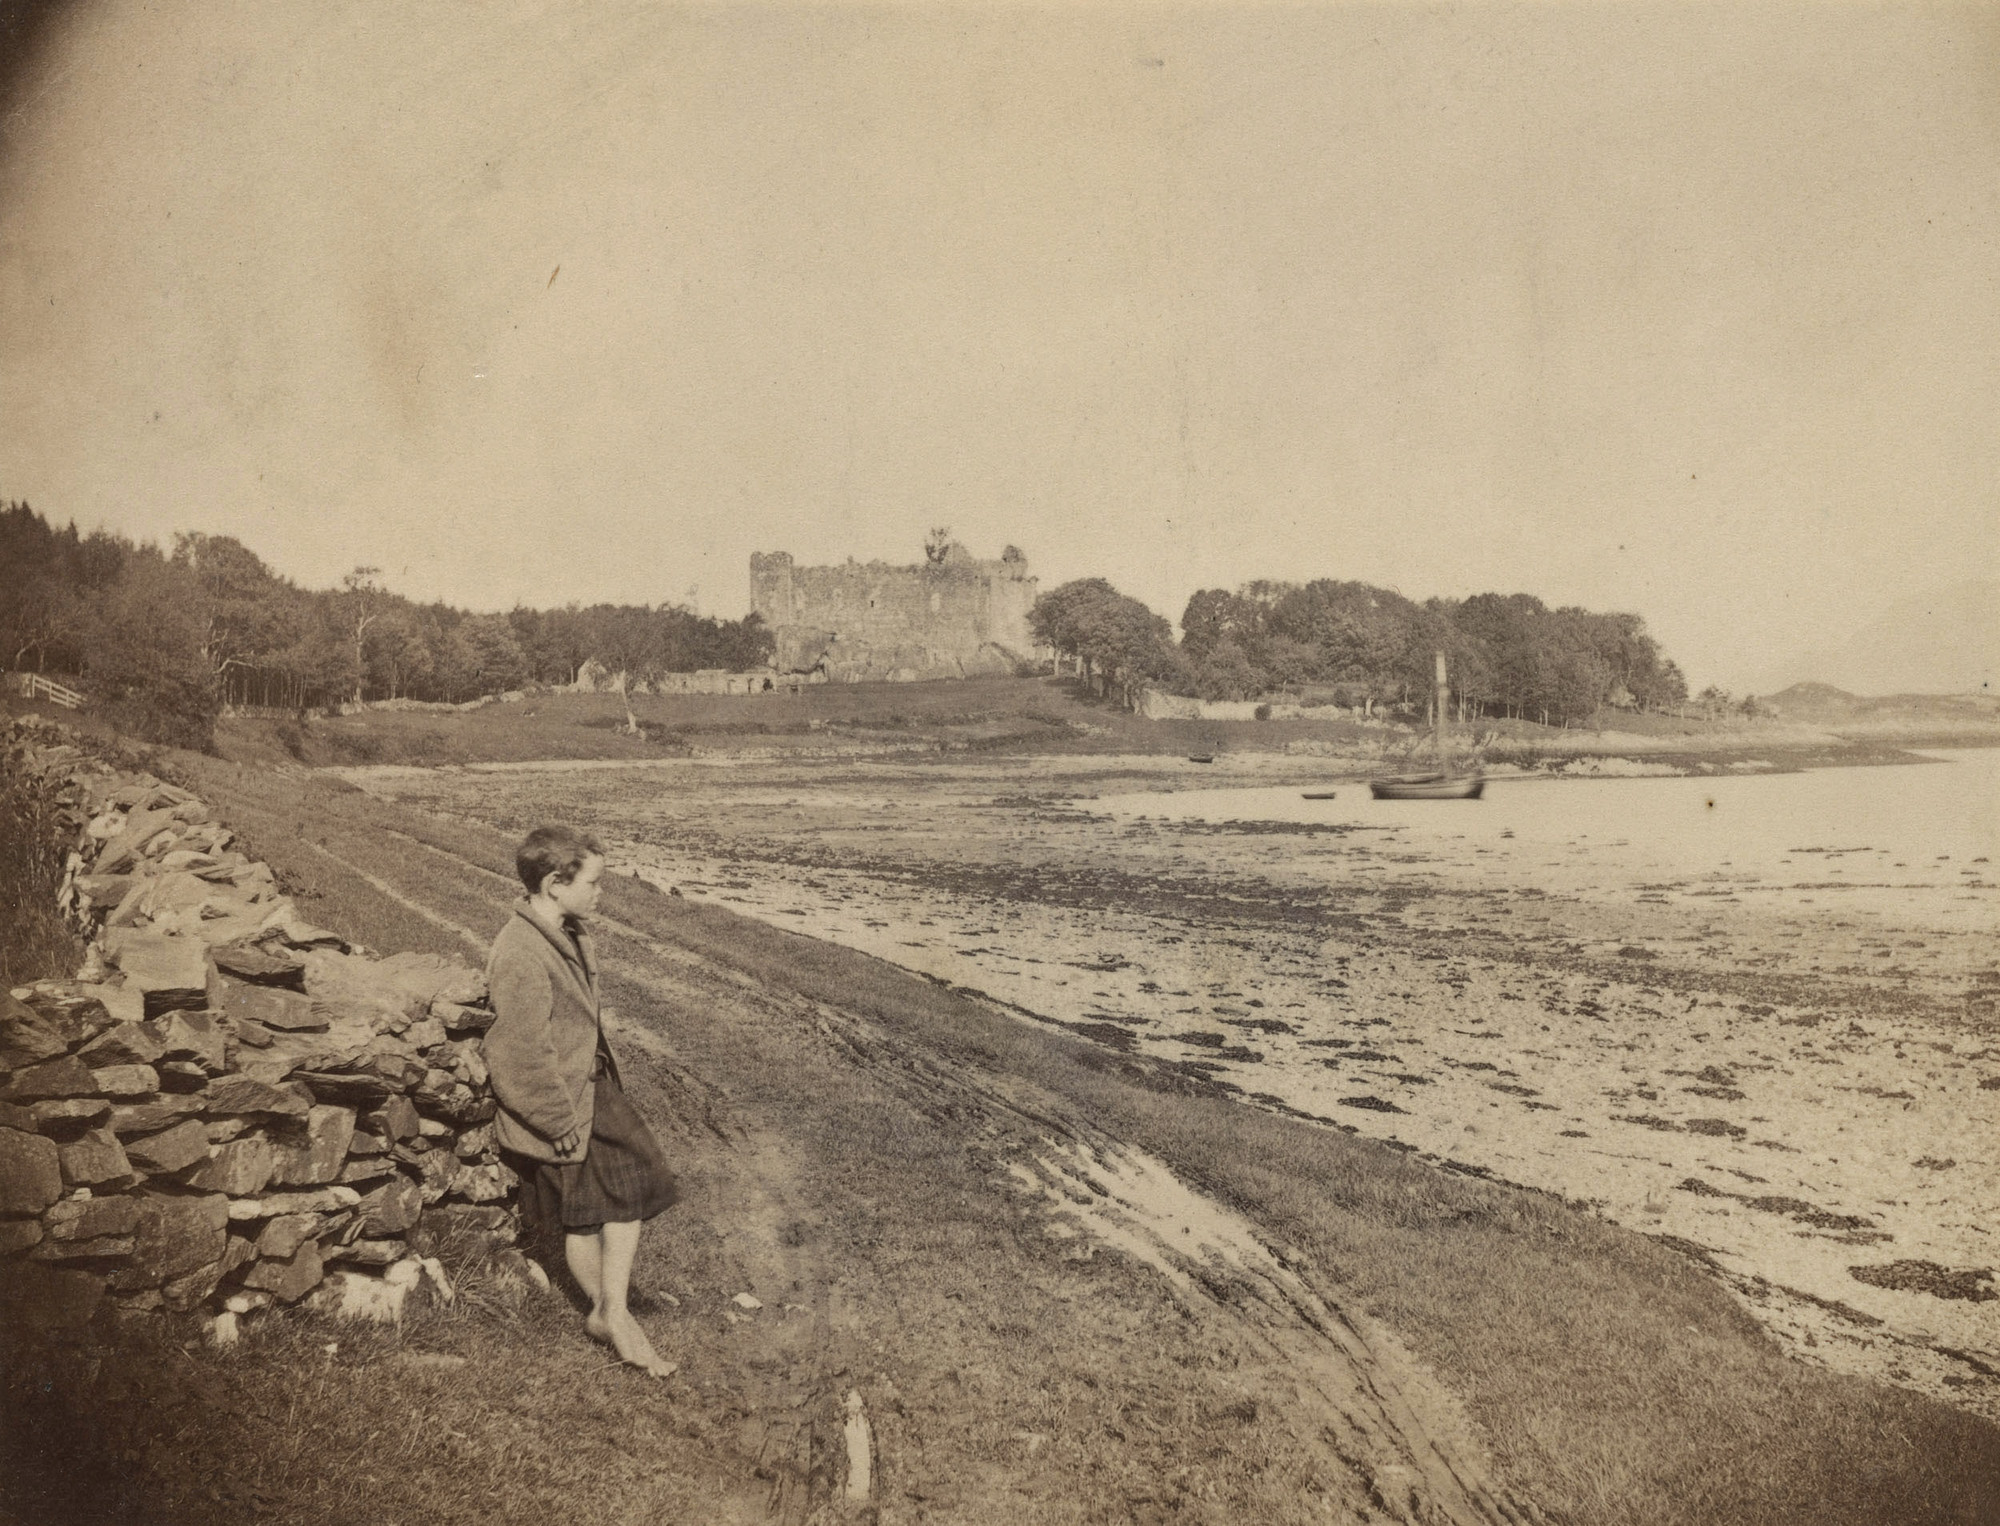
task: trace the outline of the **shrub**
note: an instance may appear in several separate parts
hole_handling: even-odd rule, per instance
[[[202,649],[203,631],[199,614],[200,589],[190,573],[143,552],[130,558],[116,582],[103,591],[90,610],[85,645],[85,676],[103,702],[103,710],[118,727],[146,741],[203,751],[211,749],[220,700],[217,684]]]
[[[56,906],[65,862],[64,831],[51,790],[23,772],[18,754],[0,760],[0,896],[0,986],[12,987],[39,979],[66,977],[82,963],[83,944]]]
[[[303,764],[310,761],[307,755],[309,740],[305,724],[299,717],[287,716],[275,721],[272,727],[273,734],[289,755]]]

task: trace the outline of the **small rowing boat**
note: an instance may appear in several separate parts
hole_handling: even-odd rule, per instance
[[[1331,800],[1337,798],[1336,792],[1331,790],[1324,791],[1307,791],[1302,793],[1302,798],[1309,800]]]
[[[1485,778],[1478,775],[1435,774],[1394,777],[1371,780],[1369,785],[1372,796],[1377,799],[1408,800],[1477,799],[1482,796]]]

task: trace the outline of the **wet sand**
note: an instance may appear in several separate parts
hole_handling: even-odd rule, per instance
[[[1992,803],[1969,805],[1967,820],[1897,825],[1894,843],[1860,813],[1822,841],[1789,841],[1770,810],[1708,828],[1590,832],[1608,789],[1699,788],[1702,781],[1568,780],[1496,785],[1487,802],[1374,811],[1309,760],[1274,755],[1206,768],[1162,758],[686,762],[645,768],[354,774],[379,793],[515,828],[560,815],[588,824],[614,844],[613,865],[789,928],[856,947],[1105,1044],[1168,1058],[1243,1099],[1380,1139],[1455,1169],[1555,1193],[1705,1260],[1800,1358],[1894,1381],[2000,1418],[2000,1219],[2000,977],[1991,855],[1966,852],[1991,826]],[[1315,785],[1337,790],[1338,804],[1288,803]],[[1910,857],[1929,831],[1957,851]],[[1723,782],[1711,792],[1725,813],[1746,796]],[[1243,800],[1188,791],[1242,789]]]

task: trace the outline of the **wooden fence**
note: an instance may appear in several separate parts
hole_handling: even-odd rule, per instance
[[[44,696],[52,702],[70,709],[76,709],[83,704],[85,696],[40,674],[18,674],[22,697],[31,700]]]

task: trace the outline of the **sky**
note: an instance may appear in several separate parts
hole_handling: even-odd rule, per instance
[[[103,3],[61,5],[0,109],[0,494],[61,521],[165,542],[178,529],[233,535],[307,587],[369,563],[400,593],[485,609],[613,599],[745,613],[751,552],[913,563],[936,524],[987,557],[1019,545],[1044,584],[1097,575],[1175,618],[1193,591],[1258,579],[1361,578],[1419,598],[1499,591],[1640,614],[1693,680],[1739,687],[1795,650],[1827,647],[1897,600],[2000,572],[2000,8],[1850,5],[737,6],[591,3]]]

